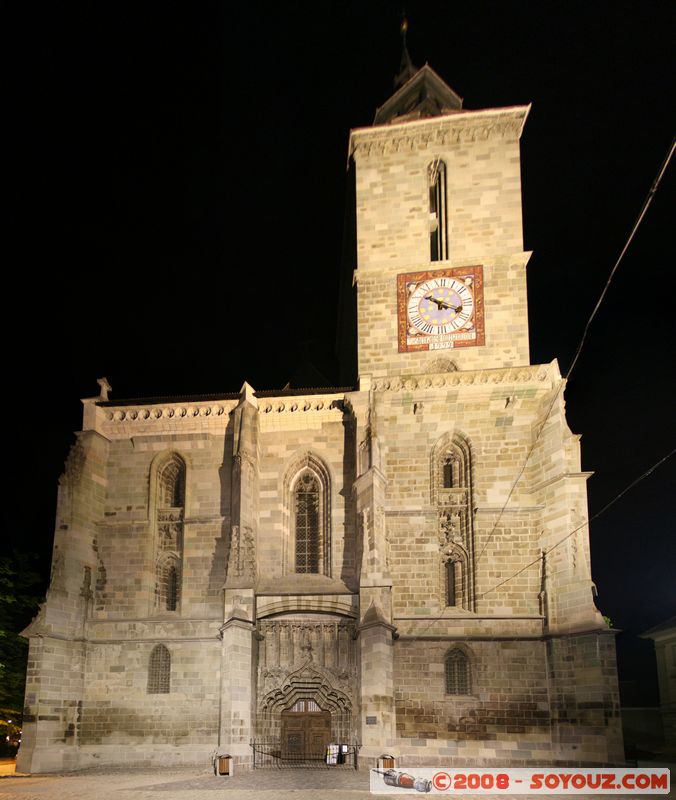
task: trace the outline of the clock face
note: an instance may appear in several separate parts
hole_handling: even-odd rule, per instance
[[[468,267],[398,275],[398,299],[399,351],[432,350],[484,344],[483,293],[483,272],[481,266]]]
[[[471,280],[466,283],[453,278],[441,276],[423,281],[418,284],[409,284],[410,291],[407,310],[411,336],[420,333],[437,336],[443,334],[448,334],[463,328],[471,326],[474,308],[474,299],[471,288],[472,284]]]

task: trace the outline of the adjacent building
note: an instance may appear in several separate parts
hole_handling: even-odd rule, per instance
[[[642,638],[651,639],[655,647],[660,703],[660,711],[665,753],[669,756],[676,756],[676,617],[673,617],[641,634]]]

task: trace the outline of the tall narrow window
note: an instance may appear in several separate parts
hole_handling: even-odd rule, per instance
[[[153,694],[170,693],[170,688],[171,657],[167,648],[163,644],[158,644],[153,649],[150,655],[149,661],[147,691],[148,694]]]
[[[443,161],[436,159],[428,166],[429,212],[430,240],[430,261],[439,261],[448,259],[447,224],[446,181],[446,168]]]
[[[156,539],[155,552],[155,608],[158,612],[179,610],[181,598],[181,581],[182,571],[186,469],[184,460],[175,452],[164,457],[157,468],[156,479],[155,508]]]
[[[470,664],[467,655],[459,649],[454,649],[447,654],[445,660],[445,672],[446,694],[459,695],[466,695],[470,694],[471,687],[470,682]]]
[[[177,457],[173,455],[161,470],[158,477],[158,505],[163,508],[178,507],[182,507],[184,503],[184,463]]]
[[[447,561],[445,566],[446,580],[446,605],[450,607],[456,606],[456,562],[450,560]]]
[[[439,603],[443,606],[475,611],[474,536],[474,524],[475,504],[473,496],[473,484],[472,453],[469,442],[460,432],[443,434],[431,450],[430,467],[430,486],[431,502],[437,507],[438,516],[439,555],[437,565]]]
[[[172,611],[176,610],[178,597],[178,576],[176,567],[172,565],[168,568],[166,580],[166,609]]]
[[[321,548],[320,521],[320,507],[321,489],[318,479],[309,470],[299,476],[295,491],[296,572],[301,573],[320,573]]]
[[[443,470],[442,472],[443,488],[453,488],[454,484],[454,478],[453,471],[454,461],[452,457],[447,456],[444,460],[442,466]]]
[[[331,479],[329,471],[321,459],[309,451],[296,457],[289,465],[284,476],[284,525],[285,533],[283,555],[283,568],[286,573],[331,575]]]

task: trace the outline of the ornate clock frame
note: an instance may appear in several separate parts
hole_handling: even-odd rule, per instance
[[[469,266],[398,274],[397,279],[398,347],[399,352],[411,352],[449,349],[458,347],[481,346],[485,344],[484,307],[483,290],[483,265]],[[470,289],[473,300],[473,309],[467,324],[457,330],[445,333],[426,333],[416,328],[410,320],[408,307],[410,295],[422,284],[432,280],[445,277],[463,283]]]

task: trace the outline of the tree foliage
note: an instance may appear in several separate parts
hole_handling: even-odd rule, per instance
[[[5,716],[10,713],[15,717],[20,717],[23,702],[28,645],[27,641],[17,634],[26,626],[37,611],[41,598],[35,593],[42,580],[34,568],[35,557],[15,550],[10,555],[0,556],[0,708]]]

